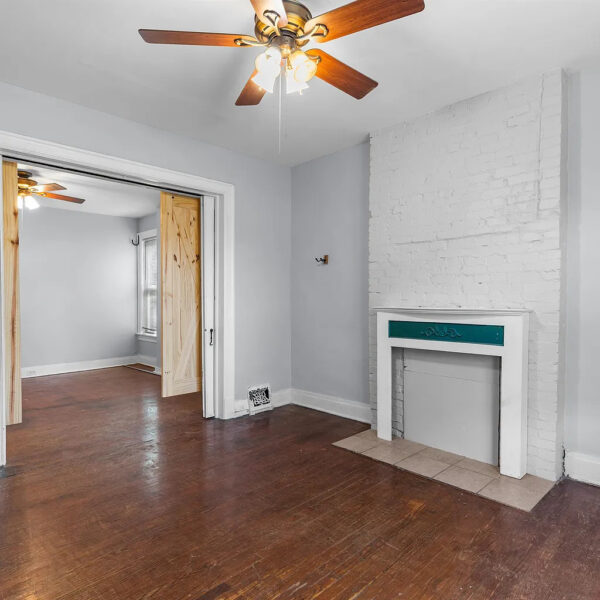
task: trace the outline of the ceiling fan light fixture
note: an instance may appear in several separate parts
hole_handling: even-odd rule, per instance
[[[255,64],[257,71],[279,71],[282,57],[281,52],[277,46],[268,47],[264,53],[261,53],[256,59]]]
[[[279,48],[275,47],[270,47],[265,52],[260,54],[256,59],[255,66],[257,73],[251,78],[259,87],[270,93],[273,93],[274,84],[280,74],[282,57]]]
[[[293,71],[295,79],[299,82],[305,83],[312,79],[316,73],[317,69],[317,62],[313,60],[302,50],[296,50],[289,56],[289,63]]]
[[[19,195],[17,201],[18,209],[22,209],[24,207],[30,210],[34,210],[40,207],[39,203],[33,196],[29,195]]]
[[[25,197],[24,201],[25,203],[25,207],[29,209],[30,210],[34,210],[40,207],[40,205],[38,201],[33,196],[29,195]]]
[[[290,69],[286,69],[286,90],[287,94],[296,93],[302,94],[302,91],[309,88],[308,83],[298,80],[295,76],[294,70]]]
[[[279,74],[278,72],[264,72],[258,71],[251,79],[262,89],[269,93],[273,93],[274,89],[274,85],[276,81]]]
[[[140,29],[139,34],[146,43],[223,47],[246,47],[259,46],[268,48],[267,52],[256,59],[256,70],[250,76],[236,101],[236,106],[255,106],[259,104],[267,92],[273,90],[275,81],[281,73],[281,64],[275,74],[270,66],[283,56],[286,60],[295,53],[294,76],[299,83],[306,83],[316,75],[322,80],[358,100],[362,99],[378,85],[375,81],[323,51],[312,49],[306,54],[302,52],[296,54],[296,50],[315,40],[321,44],[418,13],[425,8],[424,0],[355,0],[314,17],[302,0],[250,0],[255,13],[254,35],[206,32]],[[258,73],[267,69],[268,77]],[[279,48],[279,56],[271,54],[276,52]]]

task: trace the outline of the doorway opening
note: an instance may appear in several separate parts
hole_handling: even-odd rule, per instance
[[[21,379],[113,367],[128,367],[162,379],[162,397],[198,392],[205,418],[215,414],[214,380],[215,250],[215,199],[211,196],[179,196],[148,186],[75,172],[64,168],[29,161],[3,160],[4,247],[4,345],[12,350],[5,355],[4,369],[5,379],[6,425],[22,422]],[[173,199],[195,209],[196,219],[169,221],[176,215],[166,207]],[[194,376],[187,386],[166,386],[165,379],[183,374]],[[184,277],[172,278],[173,257],[178,271],[187,266]],[[26,193],[18,193],[27,180],[31,183]],[[176,339],[184,342],[177,348]]]

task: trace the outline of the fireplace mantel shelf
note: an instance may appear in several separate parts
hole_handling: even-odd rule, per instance
[[[480,316],[502,316],[521,315],[530,313],[531,309],[484,309],[462,308],[431,308],[409,307],[375,307],[371,309],[377,312],[400,313],[431,314],[429,315],[442,314],[479,315]]]

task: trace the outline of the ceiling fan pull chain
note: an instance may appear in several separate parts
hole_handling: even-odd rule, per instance
[[[279,87],[278,110],[278,154],[281,154],[282,142],[282,96],[283,78],[281,75],[279,78]]]

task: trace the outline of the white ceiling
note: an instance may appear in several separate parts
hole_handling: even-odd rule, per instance
[[[0,80],[164,129],[286,164],[296,164],[365,140],[369,132],[548,69],[574,66],[581,60],[600,55],[600,0],[427,0],[424,12],[322,45],[327,51],[380,82],[379,87],[360,102],[315,78],[305,95],[283,97],[283,149],[277,154],[277,98],[268,95],[258,107],[235,107],[234,102],[252,70],[257,49],[162,46],[144,44],[137,32],[138,27],[240,33],[253,32],[253,12],[249,0],[52,0],[0,0],[0,55],[11,58],[0,61]],[[314,16],[341,4],[345,0],[306,0]]]
[[[125,217],[138,218],[152,214],[158,210],[160,199],[160,191],[154,189],[132,184],[122,183],[75,173],[19,162],[17,168],[32,172],[32,177],[38,184],[49,183],[58,183],[68,189],[55,193],[85,199],[84,204],[77,204],[49,198],[36,197],[41,206],[53,208],[98,214]]]

